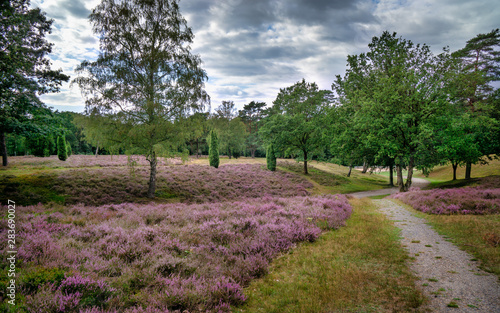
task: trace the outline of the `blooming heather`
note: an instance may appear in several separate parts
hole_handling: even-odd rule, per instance
[[[316,240],[322,231],[336,228],[342,225],[352,212],[345,195],[330,195],[321,197],[298,196],[289,198],[265,196],[261,198],[249,198],[229,202],[190,204],[152,204],[144,205],[129,203],[94,207],[75,205],[49,212],[41,205],[18,208],[18,219],[16,225],[18,231],[19,289],[26,297],[26,305],[30,313],[45,310],[59,312],[69,311],[93,313],[104,312],[199,312],[228,312],[231,305],[238,305],[247,300],[242,288],[252,280],[265,274],[272,259],[287,251],[299,242]],[[5,253],[7,228],[0,225],[0,247]],[[39,288],[32,288],[35,281]],[[0,265],[6,267],[5,259]],[[64,277],[59,274],[62,269]]]
[[[280,171],[274,172],[267,171],[257,164],[221,165],[218,169],[209,166],[193,165],[168,166],[158,167],[157,182],[157,196],[161,198],[179,197],[182,202],[195,203],[234,200],[232,199],[256,198],[268,195],[273,196],[298,196],[309,195],[308,188],[312,187],[311,183],[295,174]],[[64,198],[64,204],[73,204],[82,203],[88,205],[98,205],[127,202],[138,202],[146,200],[147,187],[149,174],[147,168],[143,167],[137,168],[132,174],[127,167],[108,167],[104,168],[70,169],[49,174],[35,174],[25,178],[15,178],[16,187],[12,189],[13,194],[6,194],[2,197],[16,198],[19,202],[27,204],[35,204],[39,202],[48,202],[40,198],[43,194],[33,193],[32,188],[37,188],[41,185]],[[24,191],[18,191],[22,186]]]
[[[409,192],[395,194],[392,197],[410,205],[416,209],[425,213],[438,214],[496,214],[500,213],[500,188],[464,187],[466,188],[444,189],[420,190],[417,188],[411,188]]]

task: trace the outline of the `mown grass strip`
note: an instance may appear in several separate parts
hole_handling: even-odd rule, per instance
[[[351,204],[354,208],[354,212],[345,227],[323,234],[314,244],[304,244],[274,262],[268,275],[251,283],[246,290],[249,299],[245,305],[234,309],[233,312],[327,312],[331,311],[354,312],[385,312],[408,311],[421,305],[424,301],[424,297],[415,287],[415,278],[409,270],[407,264],[408,256],[399,243],[399,231],[377,211],[369,199],[352,199]]]

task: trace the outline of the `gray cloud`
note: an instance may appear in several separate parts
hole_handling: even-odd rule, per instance
[[[500,7],[492,0],[408,0],[402,1],[384,0],[180,0],[181,12],[194,32],[193,52],[200,55],[209,78],[206,87],[212,99],[212,107],[217,107],[222,100],[233,100],[239,108],[252,100],[272,103],[280,89],[291,85],[303,78],[311,82],[315,81],[323,89],[329,89],[337,74],[344,75],[347,54],[357,54],[368,50],[367,46],[373,36],[380,36],[385,29],[417,43],[426,43],[436,52],[440,52],[442,47],[448,45],[453,50],[463,47],[466,41],[480,33],[486,33],[499,26]],[[46,0],[43,9],[61,31],[56,30],[51,38],[56,42],[57,57],[61,66],[76,64],[96,54],[97,40],[92,34],[88,22],[75,24],[76,20],[83,21],[91,11],[85,7],[91,5],[82,0]],[[51,97],[52,105],[65,101],[78,102],[79,90],[64,89],[60,97]]]
[[[52,5],[47,8],[47,11],[50,17],[60,21],[61,20],[66,20],[70,17],[79,18],[87,18],[91,12],[90,10],[86,8],[84,4],[86,2],[83,0],[62,0],[58,1],[57,5]]]

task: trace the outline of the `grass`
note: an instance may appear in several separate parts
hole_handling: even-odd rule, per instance
[[[487,164],[482,165],[480,164],[472,165],[472,169],[471,174],[472,178],[483,177],[493,175],[500,175],[500,160],[492,160]],[[446,165],[444,166],[439,166],[435,167],[431,173],[429,174],[428,179],[432,181],[451,181],[453,178],[453,171],[451,165]],[[458,167],[457,172],[457,177],[460,182],[465,175],[465,166],[463,167]]]
[[[310,161],[308,164],[309,175],[305,175],[310,181],[315,182],[319,185],[316,188],[318,194],[331,193],[333,194],[338,193],[346,194],[360,191],[375,190],[382,189],[388,187],[388,178],[377,174],[371,174],[369,173],[363,174],[356,170],[352,170],[350,178],[346,177],[349,169],[347,167],[325,162]],[[281,169],[285,169],[283,166],[284,162],[290,164],[285,168],[301,175],[304,163],[291,160],[280,160],[281,166],[278,164]]]
[[[399,244],[399,231],[381,214],[377,212],[372,202],[367,199],[352,199],[351,204],[354,208],[354,213],[347,222],[347,227],[326,233],[313,244],[304,244],[273,262],[270,273],[264,277],[251,283],[245,291],[249,298],[246,304],[233,310],[235,312],[324,312],[331,311],[354,312],[392,312],[409,311],[420,306],[425,299],[415,287],[416,279],[407,268],[408,255]]]

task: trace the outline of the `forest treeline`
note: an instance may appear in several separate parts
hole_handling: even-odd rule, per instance
[[[72,82],[80,88],[86,101],[85,113],[55,112],[38,100],[40,94],[59,91],[59,86],[70,79],[60,71],[52,71],[47,56],[52,46],[43,38],[52,23],[39,9],[29,9],[27,0],[14,0],[1,8],[3,40],[0,61],[2,68],[2,84],[0,92],[0,151],[7,166],[7,155],[27,155],[45,156],[58,153],[58,142],[66,142],[68,154],[144,154],[151,165],[150,189],[148,194],[154,197],[157,156],[191,155],[198,157],[209,153],[210,137],[216,133],[219,154],[237,158],[241,156],[264,157],[271,150],[274,157],[291,157],[304,162],[304,174],[308,171],[307,161],[313,159],[331,161],[345,166],[388,167],[397,174],[397,183],[403,192],[410,188],[414,168],[427,172],[439,164],[451,163],[455,172],[458,166],[466,166],[466,178],[470,178],[472,164],[487,162],[489,157],[500,154],[500,92],[496,84],[500,79],[500,31],[496,29],[470,39],[461,50],[452,52],[445,48],[441,54],[434,54],[426,44],[418,44],[386,31],[369,43],[366,52],[347,56],[347,68],[344,76],[337,75],[330,90],[320,90],[316,83],[303,80],[280,90],[272,104],[254,101],[237,110],[233,100],[224,101],[211,112],[209,95],[203,90],[207,75],[201,67],[201,57],[191,53],[192,32],[179,12],[177,0],[122,2],[104,1],[93,10],[89,18],[95,32],[100,35],[101,53],[96,61],[82,61]],[[19,29],[26,30],[25,37],[20,37]],[[24,48],[24,54],[14,53]]]

